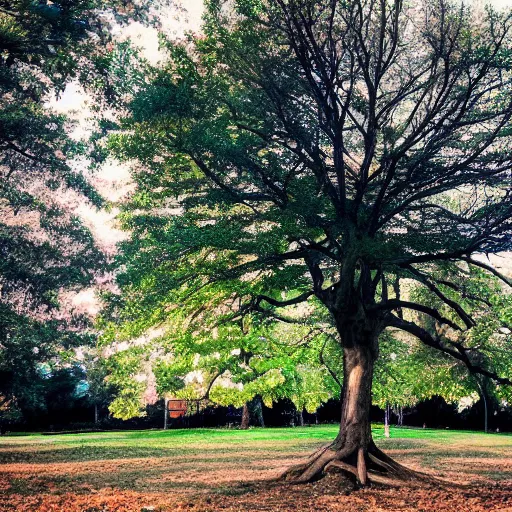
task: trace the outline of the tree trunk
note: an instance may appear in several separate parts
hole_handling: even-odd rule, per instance
[[[240,428],[245,430],[249,428],[250,423],[250,419],[249,408],[247,403],[245,403],[243,407],[241,424]]]
[[[254,400],[255,405],[254,406],[254,413],[260,427],[265,427],[263,412],[262,401],[261,397],[257,396]]]
[[[342,410],[339,434],[333,442],[321,448],[305,463],[291,468],[283,474],[283,478],[298,484],[319,479],[327,472],[334,471],[348,475],[360,485],[365,485],[370,481],[382,483],[390,483],[399,478],[403,480],[410,479],[413,473],[392,460],[378,449],[372,439],[370,417],[372,383],[374,366],[377,356],[376,344],[371,341],[364,343],[354,343],[343,348],[344,376],[342,396]]]
[[[384,433],[386,438],[389,438],[390,436],[390,432],[389,419],[390,409],[389,405],[386,404],[385,408],[384,423]]]
[[[367,448],[371,439],[371,428],[369,416],[371,403],[371,391],[375,358],[367,347],[344,348],[344,384],[342,392],[342,410],[340,428],[340,432],[335,442],[338,449],[350,449]]]
[[[480,390],[480,395],[483,401],[484,407],[484,432],[488,434],[488,408],[487,403],[486,392],[484,388],[476,377],[475,379]]]
[[[95,402],[94,407],[94,421],[96,425],[99,421],[98,412],[98,406]]]
[[[166,430],[168,426],[168,418],[169,414],[168,407],[168,400],[166,397],[164,400],[164,430]]]
[[[304,422],[303,410],[299,410],[301,411],[297,411],[297,417],[299,426],[303,427],[305,423]]]

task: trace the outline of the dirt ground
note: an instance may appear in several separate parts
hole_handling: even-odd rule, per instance
[[[167,431],[165,437],[151,436],[146,440],[143,434],[130,439],[114,434],[109,438],[91,434],[69,440],[47,436],[0,440],[0,511],[77,512],[266,511],[300,512],[305,511],[373,512],[393,511],[450,512],[512,511],[512,436],[459,434],[449,437],[444,433],[400,438],[397,431],[392,440],[378,439],[379,446],[405,465],[438,477],[439,483],[426,488],[373,488],[350,492],[333,476],[312,484],[297,486],[272,483],[271,479],[319,446],[330,433],[312,429],[314,436],[308,436],[308,430],[297,431],[285,436],[281,430],[275,435],[242,433],[212,441],[203,433],[200,439],[174,437]]]

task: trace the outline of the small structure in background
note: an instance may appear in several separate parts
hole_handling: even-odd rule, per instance
[[[176,399],[171,399],[167,401],[167,406],[169,413],[169,417],[173,419],[184,417],[187,412],[188,408],[186,400]]]
[[[186,414],[188,409],[188,405],[186,400],[173,398],[169,399],[165,398],[165,408],[164,415],[165,413],[164,422],[164,429],[167,429],[168,425],[168,418],[175,419],[183,418]]]

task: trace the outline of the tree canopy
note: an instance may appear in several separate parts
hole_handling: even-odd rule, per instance
[[[61,94],[69,82],[80,78],[81,70],[109,35],[103,18],[115,2],[72,0],[50,2],[21,0],[12,2],[0,2],[0,328],[0,402],[12,403],[14,397],[20,398],[37,380],[39,363],[50,360],[56,353],[92,341],[89,320],[63,303],[63,294],[80,289],[90,284],[96,271],[106,261],[90,232],[74,212],[79,201],[88,202],[93,208],[102,205],[102,199],[86,176],[84,158],[85,148],[82,142],[71,137],[72,122],[50,107],[50,101]],[[116,16],[120,22],[129,15],[125,13]]]

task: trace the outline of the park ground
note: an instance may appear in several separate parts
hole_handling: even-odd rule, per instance
[[[337,426],[316,426],[302,428],[252,429],[248,431],[216,429],[153,431],[132,431],[62,435],[6,436],[0,439],[0,511],[77,512],[159,512],[268,511],[297,512],[316,511],[359,512],[410,511],[433,512],[476,512],[487,511],[512,512],[512,436],[454,431],[391,429],[391,439],[385,439],[380,428],[373,430],[377,444],[398,460],[410,467],[438,477],[438,483],[429,487],[375,488],[349,492],[339,486],[334,478],[301,486],[272,483],[272,478],[335,436]]]

